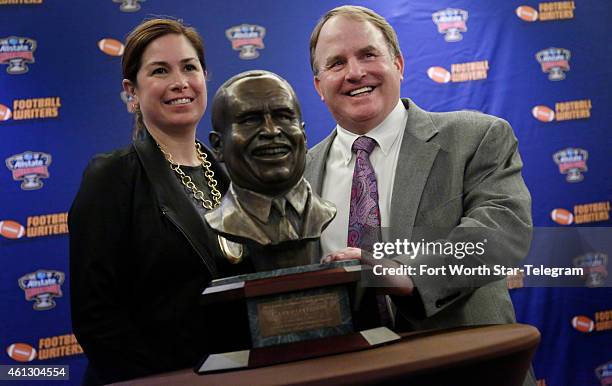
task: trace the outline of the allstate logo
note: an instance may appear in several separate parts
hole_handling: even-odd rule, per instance
[[[50,154],[39,152],[26,151],[26,152],[14,155],[6,159],[5,162],[7,167],[12,173],[13,179],[16,181],[22,180],[20,188],[24,190],[33,190],[43,188],[43,183],[40,178],[49,178],[49,172],[48,167],[53,159]]]
[[[266,29],[262,26],[246,24],[232,27],[226,30],[226,37],[231,41],[233,50],[240,51],[239,57],[242,59],[254,59],[260,56],[257,49],[263,49],[264,47],[263,39],[266,33]]]
[[[10,36],[10,37],[0,39],[0,63],[9,65],[6,70],[8,74],[14,75],[27,73],[29,69],[28,68],[27,63],[35,63],[34,55],[37,45],[35,40],[29,38],[23,37]]]
[[[113,0],[114,3],[121,3],[120,10],[120,11],[125,12],[136,12],[140,10],[141,6],[139,2],[143,2],[146,0]]]
[[[587,165],[588,153],[586,150],[578,148],[567,148],[556,152],[553,156],[554,162],[558,165],[560,173],[566,174],[566,181],[573,183],[582,181],[584,177],[582,173],[588,171]]]
[[[583,268],[584,275],[583,276],[586,280],[586,287],[600,287],[604,285],[608,275],[607,268],[608,256],[603,253],[587,253],[587,254],[579,256],[573,259],[574,267]]]
[[[27,274],[18,279],[19,286],[25,293],[26,300],[35,302],[33,306],[34,310],[40,311],[52,309],[56,306],[55,297],[62,297],[61,285],[64,283],[65,275],[62,271],[44,270],[39,270],[35,272]]]
[[[565,71],[569,71],[570,69],[569,61],[571,57],[571,52],[567,49],[551,47],[540,51],[536,53],[536,59],[541,65],[542,71],[549,74],[548,79],[552,81],[558,81],[566,78]]]
[[[436,12],[432,14],[432,19],[438,28],[438,32],[445,35],[444,39],[448,42],[456,42],[462,40],[463,36],[460,34],[463,32],[467,32],[466,20],[468,19],[468,12],[464,10],[460,9],[447,8]]]

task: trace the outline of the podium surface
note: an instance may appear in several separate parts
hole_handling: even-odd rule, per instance
[[[540,338],[540,334],[535,327],[519,324],[463,327],[446,330],[425,331],[401,334],[402,341],[377,348],[252,369],[204,375],[198,375],[188,369],[122,382],[115,385],[233,385],[331,385],[346,384],[355,385],[408,383],[412,385],[455,385],[459,384],[509,386],[521,386]]]

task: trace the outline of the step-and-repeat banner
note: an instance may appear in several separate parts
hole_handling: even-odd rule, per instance
[[[327,135],[335,123],[313,88],[308,56],[308,37],[318,18],[327,10],[343,3],[271,0],[259,1],[236,0],[222,1],[110,0],[86,1],[34,0],[0,0],[0,159],[0,264],[0,364],[70,364],[70,384],[79,384],[87,361],[72,333],[70,325],[67,212],[79,186],[82,171],[92,155],[125,146],[130,142],[132,118],[121,94],[121,56],[126,33],[146,17],[164,15],[176,17],[197,28],[205,38],[210,94],[228,77],[248,69],[269,69],[286,78],[295,88],[304,112],[309,145],[314,145]],[[468,109],[496,115],[508,120],[515,130],[525,165],[524,176],[533,197],[533,217],[535,226],[557,228],[609,227],[612,196],[612,95],[612,51],[610,47],[612,4],[607,0],[539,2],[535,0],[392,0],[355,2],[374,9],[387,18],[397,31],[406,63],[402,93],[427,110],[440,111]],[[581,288],[526,288],[520,276],[508,281],[519,321],[537,326],[543,336],[533,364],[540,385],[607,385],[612,383],[612,298],[607,270],[609,255],[595,248],[578,251],[572,263],[596,274],[584,279]],[[206,140],[211,126],[208,111],[199,126],[198,137]],[[554,260],[558,249],[553,244],[541,253]]]

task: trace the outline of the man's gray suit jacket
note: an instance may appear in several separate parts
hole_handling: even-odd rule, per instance
[[[401,145],[392,193],[392,207],[390,215],[390,227],[382,238],[392,242],[405,239],[419,241],[418,229],[446,229],[446,241],[454,242],[486,240],[485,255],[466,257],[459,261],[453,256],[435,255],[419,255],[412,259],[405,255],[393,257],[402,264],[417,267],[424,264],[432,268],[459,262],[467,266],[500,264],[506,266],[516,265],[526,254],[530,244],[532,228],[530,195],[521,176],[522,162],[517,149],[517,140],[509,124],[500,118],[469,111],[442,113],[425,112],[408,99],[402,99],[409,115]],[[500,277],[411,275],[417,291],[410,296],[391,298],[397,307],[396,328],[400,330],[415,330],[445,328],[454,326],[511,323],[515,321],[514,311],[504,279]],[[336,133],[335,129],[330,136],[308,151],[305,175],[316,193],[321,194],[327,158]]]

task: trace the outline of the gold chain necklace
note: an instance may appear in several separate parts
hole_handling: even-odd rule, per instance
[[[183,185],[192,191],[193,197],[200,202],[204,208],[211,210],[219,206],[220,202],[221,194],[217,188],[217,181],[214,177],[214,173],[211,169],[211,164],[207,159],[207,154],[201,150],[201,146],[197,141],[195,144],[198,160],[199,159],[204,170],[204,174],[208,181],[208,186],[213,197],[214,203],[210,200],[204,198],[204,192],[196,187],[190,176],[186,175],[181,168],[180,165],[173,161],[171,154],[163,149],[158,142],[157,146],[170,164],[170,168],[179,175],[180,178]]]

